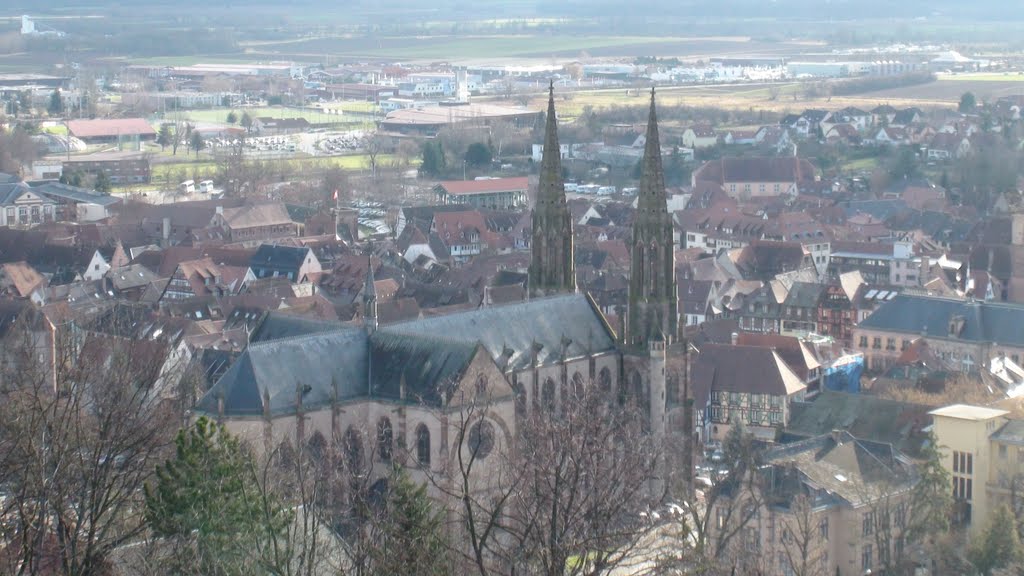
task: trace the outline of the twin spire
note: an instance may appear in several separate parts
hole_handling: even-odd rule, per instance
[[[632,254],[627,334],[622,336],[627,343],[643,345],[652,340],[674,338],[677,324],[672,220],[667,209],[667,197],[655,105],[655,93],[652,87],[649,116],[646,134],[637,209],[630,246]],[[550,86],[538,191],[533,216],[531,265],[529,272],[529,295],[535,297],[575,291],[573,222],[566,203],[552,81]]]

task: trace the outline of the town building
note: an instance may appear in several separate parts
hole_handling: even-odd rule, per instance
[[[126,141],[155,141],[157,133],[149,122],[141,118],[117,119],[69,120],[67,124],[69,134],[89,144],[120,144]]]
[[[1024,353],[1024,332],[1020,328],[1024,323],[1024,306],[1008,303],[906,294],[900,294],[882,304],[853,330],[858,350],[864,353],[868,368],[874,370],[883,370],[890,366],[915,339],[924,339],[939,357],[966,373],[975,370],[1001,356],[1007,357],[1019,365]]]
[[[219,209],[210,222],[210,227],[220,229],[223,233],[225,239],[231,242],[260,242],[273,239],[294,237],[298,235],[298,225],[292,220],[283,204],[279,202],[253,204],[232,208]]]
[[[698,182],[711,182],[721,185],[731,198],[749,198],[785,195],[797,196],[802,185],[817,180],[815,168],[808,160],[797,157],[725,157],[706,162],[692,174],[692,185],[696,186]]]
[[[457,181],[446,181],[438,183],[433,189],[439,204],[466,204],[475,208],[484,209],[506,210],[522,207],[527,203],[529,180],[526,176],[514,178],[499,178]]]
[[[63,172],[78,172],[92,174],[105,173],[112,184],[119,185],[149,183],[151,179],[151,163],[148,155],[136,152],[105,152],[79,156],[73,156],[63,160]]]
[[[298,247],[267,244],[261,244],[249,263],[255,278],[285,277],[288,281],[295,283],[306,283],[319,276],[322,271],[321,263],[312,249],[308,247]]]
[[[971,532],[978,535],[988,524],[988,519],[997,507],[1004,505],[1015,507],[1024,479],[1024,421],[1012,418],[1009,411],[993,408],[956,404],[932,411],[933,429],[941,455],[941,463],[951,477],[956,508],[956,519],[959,524],[969,526]]]

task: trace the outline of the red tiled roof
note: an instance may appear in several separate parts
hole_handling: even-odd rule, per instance
[[[529,184],[529,177],[516,177],[514,178],[504,178],[484,180],[450,181],[441,182],[437,185],[442,188],[449,194],[457,195],[464,194],[475,194],[493,192],[522,191],[527,191]]]
[[[157,135],[153,128],[144,118],[129,118],[127,119],[72,120],[68,122],[69,131],[78,138],[90,138],[137,135],[148,136]]]

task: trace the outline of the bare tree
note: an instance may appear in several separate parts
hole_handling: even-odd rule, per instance
[[[516,437],[497,450],[494,427],[489,424],[487,400],[472,402],[457,424],[451,464],[444,479],[436,482],[457,505],[457,523],[465,528],[468,550],[462,551],[476,572],[482,575],[527,573],[585,575],[605,574],[628,561],[649,526],[641,515],[658,496],[650,492],[659,454],[655,439],[644,430],[642,413],[634,406],[619,406],[596,386],[579,381],[564,384],[558,406],[534,407],[528,412],[520,403]]]
[[[167,371],[169,352],[166,342],[129,340],[91,335],[82,340],[77,330],[49,331],[42,316],[30,312],[5,347],[6,362],[0,364],[0,484],[6,496],[0,509],[0,536],[8,565],[1,570],[13,574],[55,573],[77,575],[104,574],[114,549],[139,537],[144,531],[141,501],[142,489],[168,444],[178,418],[162,399],[166,384],[176,376]]]
[[[793,576],[829,576],[827,562],[827,552],[828,524],[827,514],[816,514],[813,497],[807,494],[799,494],[788,503],[788,510],[777,515],[780,522],[782,532],[781,541],[781,550]]]

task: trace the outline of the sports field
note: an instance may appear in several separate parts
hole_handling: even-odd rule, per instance
[[[151,180],[155,186],[163,184],[169,173],[172,177],[184,172],[189,178],[194,174],[199,174],[212,176],[217,170],[217,164],[202,157],[198,160],[192,160],[182,157],[180,162],[166,162],[153,164]],[[296,172],[310,168],[338,167],[348,170],[356,171],[369,170],[369,156],[361,154],[325,157],[310,157],[285,159]],[[395,160],[394,155],[377,155],[378,166],[388,165]],[[419,164],[419,157],[412,161],[413,167]]]
[[[302,118],[313,124],[362,124],[366,122],[366,113],[372,111],[372,104],[361,102],[346,103],[342,107],[344,111],[357,112],[357,116],[350,116],[329,114],[309,108],[280,107],[238,108],[233,109],[223,108],[218,108],[206,110],[191,110],[182,113],[186,118],[195,122],[227,124],[227,117],[230,112],[234,111],[240,122],[242,114],[247,112],[252,118],[263,117],[286,118]]]

